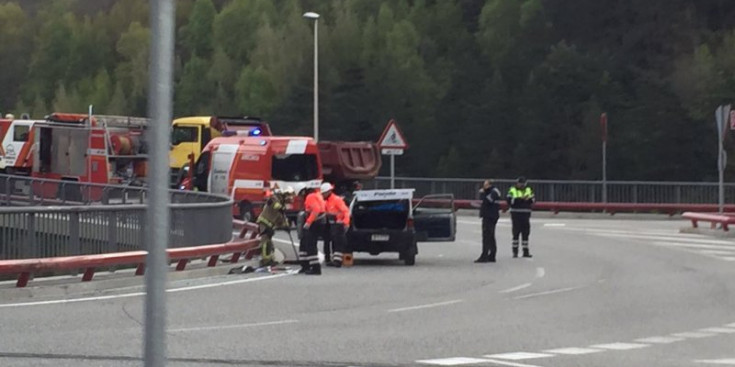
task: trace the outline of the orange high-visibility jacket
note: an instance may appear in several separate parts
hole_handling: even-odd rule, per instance
[[[350,211],[343,199],[339,196],[335,194],[331,194],[326,200],[326,210],[328,214],[335,216],[338,223],[343,223],[347,228],[350,224]]]
[[[309,226],[320,216],[326,213],[326,204],[324,199],[322,195],[318,190],[307,195],[304,206],[304,210],[308,213],[308,217],[306,219],[305,224]]]

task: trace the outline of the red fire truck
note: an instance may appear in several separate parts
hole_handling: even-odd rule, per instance
[[[89,183],[140,185],[145,185],[147,165],[146,147],[143,137],[144,130],[148,124],[148,119],[133,117],[92,115],[54,113],[42,122],[36,122],[33,126],[33,139],[34,145],[32,175],[34,177]],[[58,187],[51,185],[43,185],[42,196],[51,198],[59,196]]]
[[[28,120],[16,120],[0,119],[0,173],[16,175],[29,175],[32,167],[32,159],[31,148],[33,144],[33,125],[40,121]]]

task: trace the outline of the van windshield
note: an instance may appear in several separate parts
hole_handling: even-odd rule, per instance
[[[293,155],[274,156],[272,160],[272,176],[274,180],[295,182],[298,181],[307,181],[314,180],[319,178],[319,171],[317,163],[317,158],[315,154],[291,154]]]

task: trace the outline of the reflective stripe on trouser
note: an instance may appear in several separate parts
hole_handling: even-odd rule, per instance
[[[261,238],[259,244],[261,248],[261,258],[264,260],[270,260],[273,258],[274,250],[274,246],[272,241],[272,237],[274,234],[273,228],[266,225],[260,222],[259,226],[259,230]]]
[[[323,230],[322,226],[315,223],[309,229],[305,231],[302,237],[300,245],[301,255],[301,261],[309,264],[314,265],[319,263],[317,244],[318,239],[321,232]]]
[[[341,262],[343,261],[343,254],[345,250],[346,244],[346,236],[344,224],[340,223],[335,223],[330,226],[330,236],[332,240],[332,250],[333,252],[331,257],[332,261]]]
[[[513,249],[518,249],[519,245],[519,241],[518,240],[514,240],[513,239],[512,244]]]
[[[528,249],[529,245],[529,242],[527,241],[522,241],[522,246],[524,249]]]

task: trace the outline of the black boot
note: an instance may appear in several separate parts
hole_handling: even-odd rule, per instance
[[[478,263],[486,263],[490,261],[488,257],[484,255],[483,255],[478,258],[478,259],[473,262]]]
[[[310,268],[309,263],[308,261],[302,261],[300,262],[301,268],[298,273],[300,274],[308,272]]]
[[[321,264],[313,264],[315,265],[311,265],[309,269],[305,271],[305,274],[310,275],[321,275]]]
[[[513,248],[513,258],[517,258],[518,256],[518,248]]]
[[[532,258],[532,254],[531,256],[529,249],[528,248],[524,248],[523,251],[523,257],[526,258]]]

